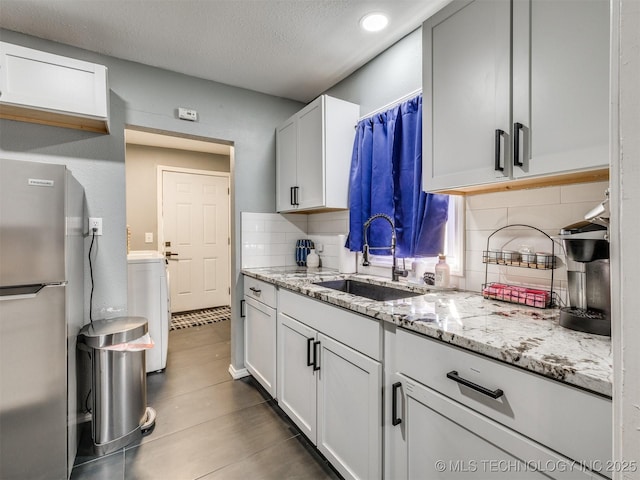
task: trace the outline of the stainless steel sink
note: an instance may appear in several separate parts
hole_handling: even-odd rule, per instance
[[[314,283],[316,285],[336,290],[343,292],[377,301],[388,301],[422,295],[421,293],[413,292],[385,286],[367,283],[354,280],[336,280]]]

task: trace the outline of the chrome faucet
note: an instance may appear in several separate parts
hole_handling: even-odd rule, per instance
[[[392,253],[392,281],[398,281],[400,276],[405,277],[409,274],[406,270],[397,268],[396,249],[396,232],[394,223],[391,217],[385,214],[380,213],[372,216],[364,223],[363,230],[364,243],[363,246],[363,266],[369,266],[369,250],[385,250],[390,248]],[[383,247],[369,247],[367,236],[367,232],[372,222],[380,217],[390,223],[392,236],[391,237],[391,245]]]

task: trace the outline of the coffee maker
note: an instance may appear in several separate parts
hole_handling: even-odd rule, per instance
[[[569,306],[560,310],[560,325],[573,330],[607,336],[611,336],[611,305],[608,228],[609,216],[607,199],[603,203],[585,215],[585,220],[562,228],[559,237],[563,243],[567,257]]]

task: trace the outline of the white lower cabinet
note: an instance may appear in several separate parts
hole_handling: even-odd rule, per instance
[[[611,461],[612,421],[610,400],[405,330],[399,329],[385,338],[386,397],[388,405],[385,409],[386,475],[392,479],[491,478],[537,478],[570,479],[601,478],[612,475],[605,468]]]
[[[612,475],[606,468],[611,462],[612,428],[611,400],[413,332],[301,295],[245,276],[245,363],[248,370],[278,402],[280,407],[345,479],[371,479],[408,480],[429,479],[603,479]]]
[[[381,448],[382,444],[381,425],[381,388],[382,369],[381,364],[330,338],[319,334],[320,349],[317,401],[317,445],[320,451],[340,472],[345,478],[364,479],[375,479],[381,477]]]
[[[275,286],[245,276],[245,365],[248,371],[265,389],[271,396],[276,397],[276,343],[277,337],[276,332],[277,324],[275,304]]]
[[[278,401],[279,405],[302,431],[305,435],[315,443],[316,439],[316,397],[316,380],[317,376],[313,366],[314,344],[317,340],[317,332],[284,314],[278,313],[278,364],[279,368]]]
[[[394,375],[392,419],[396,423],[392,435],[393,448],[395,455],[393,479],[485,479],[489,478],[520,479],[551,478],[558,479],[585,479],[594,478],[590,472],[577,467],[571,468],[574,462],[457,402],[402,375]]]
[[[345,479],[381,479],[382,455],[382,367],[380,362],[303,323],[306,318],[294,318],[285,312],[298,309],[287,310],[287,303],[280,298],[278,316],[278,404],[283,410],[316,446]],[[319,302],[285,292],[289,299],[307,311],[311,324],[318,313]],[[351,314],[356,321],[364,317]],[[333,310],[341,311],[332,307],[326,307]]]

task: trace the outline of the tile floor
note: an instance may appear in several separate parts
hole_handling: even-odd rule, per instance
[[[84,455],[91,439],[84,439],[71,476],[72,480],[152,479],[156,480],[231,479],[340,479],[339,475],[335,472],[281,412],[274,400],[270,399],[251,377],[236,381],[232,380],[228,372],[230,360],[230,321],[170,332],[168,363],[165,371],[147,375],[148,405],[157,410],[156,428],[138,443],[110,455],[98,458]]]

